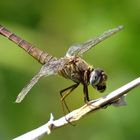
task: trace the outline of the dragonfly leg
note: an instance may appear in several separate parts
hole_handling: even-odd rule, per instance
[[[86,104],[89,100],[90,102],[88,92],[88,87],[85,83],[83,86],[84,97],[84,101]]]
[[[69,113],[70,111],[65,101],[65,99],[76,87],[80,84],[78,83],[75,84],[60,91],[61,99],[62,106],[63,112],[65,112],[64,109],[63,103],[68,111]]]
[[[61,98],[61,102],[62,108],[64,115],[66,114],[65,112],[64,105],[69,113],[70,111],[65,101],[65,99],[77,86],[78,88],[79,83],[77,83],[75,84],[60,91]],[[70,125],[75,126],[75,124],[73,124],[65,117],[66,120]]]
[[[78,83],[75,84],[67,88],[60,91],[61,97],[61,101],[63,101],[75,88],[80,84]],[[70,90],[67,92],[65,91]],[[63,95],[63,93],[64,93],[64,94]]]

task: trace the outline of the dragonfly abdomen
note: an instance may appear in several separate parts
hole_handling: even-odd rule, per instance
[[[47,53],[43,51],[38,48],[37,48],[33,45],[26,41],[20,38],[20,37],[6,29],[6,28],[0,25],[0,34],[6,37],[13,42],[23,49],[29,54],[37,60],[42,64],[44,64],[51,61],[56,60],[56,58],[51,55],[50,55]]]

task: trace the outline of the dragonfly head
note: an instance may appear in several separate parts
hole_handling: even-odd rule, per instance
[[[90,84],[96,89],[101,92],[103,92],[106,88],[106,84],[107,76],[103,70],[99,69],[95,69],[91,72],[90,77]]]

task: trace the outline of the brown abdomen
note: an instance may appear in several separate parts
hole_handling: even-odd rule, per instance
[[[15,43],[20,47],[25,50],[29,54],[37,60],[42,64],[44,64],[50,61],[55,60],[57,59],[51,55],[50,55],[47,53],[43,51],[38,48],[37,48],[28,42],[22,39],[18,36],[8,30],[4,27],[0,25],[0,34],[6,37],[10,40]]]

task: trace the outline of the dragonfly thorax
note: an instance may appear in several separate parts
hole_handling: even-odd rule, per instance
[[[90,71],[92,71],[93,68],[87,63],[82,59],[79,57],[75,57],[77,56],[74,57],[64,58],[69,60],[65,65],[65,66],[57,73],[67,79],[69,79],[77,83],[83,83],[85,82],[85,78],[84,79],[85,73],[86,71],[87,73],[86,77],[87,76],[86,80],[87,78],[88,80],[87,80],[89,83],[89,77]]]

